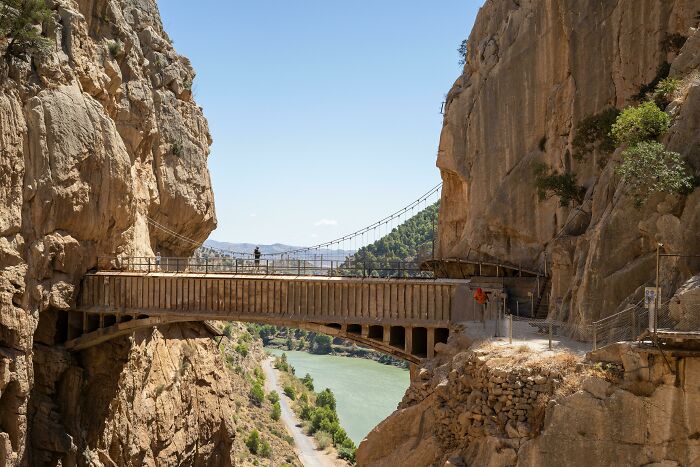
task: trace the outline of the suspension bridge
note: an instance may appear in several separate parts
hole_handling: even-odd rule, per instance
[[[317,252],[325,250],[357,251],[361,247],[390,233],[403,222],[428,206],[441,193],[439,184],[412,203],[382,219],[352,233],[321,244],[253,258],[249,252],[217,251],[215,256],[197,255],[190,257],[99,257],[96,270],[85,275],[75,307],[61,321],[65,327],[66,349],[79,351],[142,328],[181,322],[237,321],[254,322],[307,329],[341,337],[415,363],[433,356],[435,344],[444,343],[460,322],[477,321],[506,312],[507,296],[528,296],[534,313],[547,285],[546,275],[536,270],[480,258],[440,261],[429,258],[413,258],[408,261],[380,258],[369,260],[356,254],[339,258],[331,254],[320,258]],[[154,219],[149,219],[150,225],[167,233],[175,241],[198,247],[199,243],[181,235]],[[491,297],[487,305],[479,305],[472,298],[473,290],[480,286]]]

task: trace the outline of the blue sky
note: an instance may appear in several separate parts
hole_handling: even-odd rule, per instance
[[[179,53],[188,56],[198,74],[193,87],[196,100],[204,109],[214,141],[209,161],[219,225],[210,237],[220,241],[311,245],[352,232],[411,202],[440,181],[435,160],[442,118],[438,111],[446,93],[459,74],[457,47],[469,32],[482,1],[368,0],[301,0],[197,1],[195,8],[192,2],[165,0],[159,3],[165,27]]]

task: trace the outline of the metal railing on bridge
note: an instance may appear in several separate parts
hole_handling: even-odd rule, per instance
[[[315,259],[270,259],[266,258],[256,259],[237,258],[165,257],[98,257],[98,269],[147,273],[161,272],[172,273],[220,274],[317,276],[336,277],[366,277],[431,279],[436,278],[431,271],[422,270],[419,262],[386,260],[364,261],[351,259],[337,260],[319,258]]]
[[[650,337],[655,340],[689,340],[700,340],[700,296],[678,298],[674,297],[658,306],[658,310],[654,311],[653,302],[646,307],[642,302],[630,305],[622,311],[597,321],[592,324],[592,336],[594,349],[616,342],[642,340]]]

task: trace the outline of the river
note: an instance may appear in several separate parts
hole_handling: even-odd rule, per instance
[[[266,348],[266,351],[278,356],[286,352],[289,363],[295,368],[295,375],[302,378],[307,372],[312,376],[316,393],[329,387],[335,395],[338,414],[341,424],[353,441],[357,444],[378,424],[395,410],[409,384],[409,371],[366,359],[327,355],[316,355],[300,351],[285,351],[278,349]]]

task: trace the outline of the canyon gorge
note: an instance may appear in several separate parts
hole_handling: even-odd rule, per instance
[[[8,37],[0,37],[0,362],[0,457],[6,466],[256,465],[243,441],[253,428],[272,443],[271,465],[300,465],[279,421],[269,420],[268,405],[249,405],[252,377],[264,356],[260,342],[238,323],[223,341],[216,324],[186,323],[152,327],[75,353],[63,348],[68,311],[75,307],[83,276],[97,267],[99,256],[190,256],[218,225],[207,161],[212,140],[206,120],[191,91],[195,72],[188,58],[178,54],[164,28],[155,0],[47,0],[48,18],[33,27],[48,41],[40,47],[19,48]],[[700,8],[700,0],[486,0],[466,43],[464,69],[446,96],[436,165],[443,179],[435,249],[436,259],[483,259],[548,271],[551,290],[547,316],[580,329],[643,298],[644,288],[653,284],[658,243],[664,252],[700,255]],[[368,434],[357,449],[358,466],[572,466],[639,465],[661,467],[700,465],[700,360],[693,349],[667,353],[625,342],[585,355],[556,352],[546,355],[469,340],[458,329],[435,347],[436,356],[411,367],[411,384],[397,410]],[[617,172],[624,148],[602,148],[598,141],[582,146],[577,138],[583,124],[640,102],[663,79],[671,77],[679,84],[662,108],[671,118],[670,128],[659,140],[682,157],[696,179],[692,190],[682,194],[654,193],[642,207],[636,206]],[[679,287],[678,303],[698,295],[698,258],[680,257],[664,261],[658,275],[669,299]],[[539,164],[574,175],[581,187],[580,202],[571,205],[537,197],[535,168]],[[252,339],[247,356],[232,350],[239,339]]]

